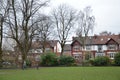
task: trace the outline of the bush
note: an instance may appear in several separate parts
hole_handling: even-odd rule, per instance
[[[116,54],[114,58],[115,65],[120,66],[120,52]]]
[[[84,60],[81,65],[84,66],[91,66],[90,61],[91,60]]]
[[[44,66],[57,66],[58,64],[58,60],[56,55],[54,54],[56,53],[46,53],[42,55],[41,58],[41,65]]]
[[[91,53],[90,52],[86,52],[85,55],[85,60],[87,60],[91,59]]]
[[[97,57],[93,60],[90,61],[92,65],[97,66],[105,66],[110,64],[110,59],[108,57],[104,56],[100,56],[98,57]]]
[[[73,57],[69,56],[60,56],[59,59],[59,65],[64,65],[69,66],[74,64],[75,60]]]
[[[27,67],[31,67],[31,61],[30,60],[26,60],[26,65]]]

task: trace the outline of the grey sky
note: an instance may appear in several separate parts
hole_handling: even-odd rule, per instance
[[[81,10],[87,6],[91,6],[93,10],[93,15],[95,15],[96,19],[96,23],[94,31],[94,34],[97,34],[101,32],[101,31],[105,31],[106,30],[111,32],[114,33],[118,34],[120,31],[119,27],[120,29],[120,0],[51,0],[51,4],[50,4],[52,8],[58,6],[60,4],[65,3],[70,5],[76,9],[79,10]]]

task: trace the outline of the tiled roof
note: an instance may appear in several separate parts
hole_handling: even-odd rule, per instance
[[[42,45],[43,41],[34,41],[32,44],[31,48],[33,49],[42,48]],[[46,42],[46,45],[50,45],[48,46],[53,47],[56,45],[57,45],[58,40],[50,40]]]
[[[119,45],[120,43],[120,35],[96,35],[94,36],[88,36],[86,40],[86,45],[91,45],[89,44],[94,45],[100,45],[105,44],[111,39],[112,39],[118,43]],[[81,38],[75,37],[73,38],[73,42],[76,40],[80,42],[78,43],[82,43],[80,39]]]
[[[85,43],[86,45],[90,45],[94,43],[93,42],[94,37],[92,36],[88,36]],[[82,42],[83,43],[81,38],[77,37],[73,37],[73,42],[77,40],[82,46]],[[73,44],[73,43],[72,42],[72,44]]]
[[[95,36],[97,37],[93,39],[93,44],[105,44],[111,39],[112,39],[118,43],[119,45],[120,43],[120,35],[107,35],[103,36]]]

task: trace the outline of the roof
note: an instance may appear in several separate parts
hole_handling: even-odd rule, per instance
[[[32,44],[31,48],[34,49],[42,48],[42,45],[43,41],[34,41]],[[46,45],[50,45],[48,46],[53,47],[57,45],[57,42],[60,42],[57,40],[50,40],[46,42]]]
[[[110,40],[112,40],[119,44],[120,44],[120,34],[118,35],[100,35],[88,36],[85,43],[87,45],[101,45],[105,44]],[[83,42],[79,39],[81,38],[75,37],[73,39],[73,43],[76,39],[81,45],[82,43]]]
[[[85,43],[86,45],[90,45],[94,43],[93,40],[93,36],[88,36]],[[73,37],[73,41],[71,45],[74,44],[75,40],[76,41],[80,42],[78,43],[82,45],[83,42],[82,39],[81,39],[78,37]],[[83,38],[83,37],[82,36],[82,38]]]
[[[57,45],[57,42],[59,42],[59,40],[49,40],[48,43],[49,43],[51,47],[53,47]]]
[[[120,44],[120,35],[106,35],[104,36],[98,36],[95,38],[93,40],[94,43],[92,44],[105,44],[110,40],[112,39],[113,40],[119,44]]]

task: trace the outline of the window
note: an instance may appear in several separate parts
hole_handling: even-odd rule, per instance
[[[96,53],[96,56],[105,56],[105,54],[103,53]]]
[[[42,50],[40,49],[36,49],[37,53],[42,53]]]
[[[79,51],[80,50],[80,46],[77,45],[73,47],[74,51]]]
[[[112,59],[114,59],[115,53],[109,53],[109,57]]]
[[[45,48],[45,50],[50,50],[50,48]]]
[[[76,55],[75,57],[74,55],[75,59],[79,59],[79,56]]]
[[[103,38],[101,38],[101,41],[103,41]]]
[[[91,46],[87,45],[89,46],[86,46],[86,50],[91,50]]]
[[[51,49],[49,48],[45,48],[46,53],[47,52],[51,52]]]
[[[80,54],[75,54],[74,57],[75,59],[79,59],[81,57]]]
[[[98,52],[102,52],[102,45],[98,45]]]
[[[36,50],[33,49],[29,50],[29,53],[34,53],[35,51]]]
[[[110,38],[107,39],[110,40]]]
[[[108,50],[115,50],[116,48],[116,46],[111,44],[112,45],[108,45]]]
[[[29,50],[29,53],[32,53],[32,50]]]

